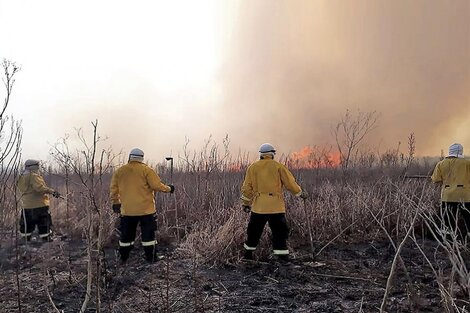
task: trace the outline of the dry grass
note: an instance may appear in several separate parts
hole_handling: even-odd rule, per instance
[[[408,241],[413,240],[419,247],[419,238],[426,228],[439,229],[439,225],[429,225],[439,206],[439,190],[427,180],[408,180],[401,177],[406,168],[397,163],[395,167],[382,167],[378,164],[370,168],[358,167],[346,170],[337,168],[302,170],[293,170],[301,185],[313,196],[306,202],[305,210],[298,198],[286,194],[287,218],[291,228],[289,244],[294,256],[309,249],[309,234],[308,221],[311,225],[317,254],[323,253],[321,249],[332,242],[355,242],[391,240],[397,246],[405,237],[406,231],[413,227],[415,231]],[[179,170],[175,172],[172,183],[177,187],[175,195],[157,194],[158,240],[163,243],[176,245],[175,257],[189,258],[196,264],[234,264],[240,260],[249,215],[243,212],[239,204],[239,191],[244,172],[235,170],[224,163],[209,168],[200,166],[188,171]],[[87,208],[90,204],[86,187],[80,183],[79,177],[70,175],[67,193],[63,173],[47,174],[46,179],[51,186],[67,196],[65,200],[53,200],[51,208],[56,233],[71,239],[85,240],[87,232]],[[466,304],[458,293],[468,296],[469,276],[463,255],[468,252],[465,246],[456,244],[456,238],[440,243],[454,266],[450,273],[430,257],[423,254],[423,258],[434,271],[442,297],[443,308],[448,312],[463,312],[462,307]],[[105,173],[100,176],[101,181],[93,192],[99,211],[92,214],[102,222],[93,224],[95,236],[100,226],[104,247],[115,247],[117,239],[117,216],[112,213],[108,199],[108,186],[111,173]],[[270,238],[267,230],[255,255],[261,259],[269,257],[271,253]],[[2,231],[11,230],[16,222],[15,215],[4,209]],[[160,165],[162,179],[169,181],[169,173]],[[414,172],[427,173],[431,167],[415,167]],[[418,220],[412,225],[413,217],[418,210]],[[399,260],[400,250],[396,250],[395,259]],[[393,287],[393,279],[388,283]]]
[[[294,171],[301,184],[313,197],[306,202],[306,210],[303,209],[301,201],[286,193],[287,216],[291,231],[289,243],[292,249],[307,245],[309,236],[307,222],[311,222],[314,240],[319,243],[327,242],[341,234],[340,241],[370,240],[384,238],[380,223],[398,240],[408,224],[416,205],[427,208],[429,215],[438,207],[438,189],[425,180],[408,180],[373,169],[368,173],[351,171],[346,174],[341,170],[332,168],[327,170],[310,170]],[[223,263],[237,260],[244,239],[245,231],[249,215],[242,212],[239,202],[239,191],[243,176],[243,172],[176,172],[172,183],[177,187],[176,195],[156,194],[159,241],[167,243],[171,242],[179,244],[179,252],[181,256],[194,257],[201,262],[210,262]],[[51,210],[56,233],[75,239],[83,238],[87,215],[86,210],[89,202],[86,196],[86,191],[75,175],[70,177],[69,190],[67,194],[64,186],[65,180],[62,174],[46,174],[46,179],[51,186],[66,196],[66,200],[52,200]],[[105,246],[115,243],[117,218],[110,208],[107,185],[109,184],[110,173],[102,176],[103,184],[93,192],[100,207]],[[9,210],[3,216],[4,224],[3,229],[11,229],[16,221],[15,215]],[[419,194],[425,194],[418,204],[414,202]],[[168,181],[167,173],[162,173],[162,178]],[[398,168],[394,171],[398,173],[402,170]]]

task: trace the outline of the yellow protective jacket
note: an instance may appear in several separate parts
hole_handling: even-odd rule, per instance
[[[154,192],[170,192],[170,187],[162,183],[157,173],[145,164],[137,161],[131,161],[117,170],[116,170],[112,177],[110,188],[111,203],[116,204],[121,203],[121,215],[128,216],[138,216],[156,213],[154,196]]]
[[[284,165],[272,159],[272,156],[265,156],[248,167],[241,190],[242,193],[241,198],[244,205],[251,205],[252,212],[262,214],[285,213],[285,205],[283,193],[283,186],[292,193],[298,196],[302,193],[301,187],[297,184],[293,175]]]
[[[43,207],[50,205],[48,194],[54,193],[53,189],[48,187],[45,182],[42,176],[36,171],[28,171],[19,177],[17,186],[20,200],[23,208],[27,209],[31,209]]]
[[[470,161],[462,158],[446,158],[438,163],[435,168],[431,178],[434,183],[442,183],[441,196],[441,201],[446,202],[470,202]]]

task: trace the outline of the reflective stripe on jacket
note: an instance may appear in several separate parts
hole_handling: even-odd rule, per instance
[[[21,175],[18,181],[19,200],[21,201],[23,208],[28,209],[38,208],[42,207],[49,206],[49,199],[48,194],[54,193],[53,189],[48,187],[45,182],[42,176],[36,171],[28,171]]]
[[[462,158],[446,158],[437,164],[431,177],[433,182],[438,182],[442,183],[441,196],[441,201],[446,202],[470,202],[470,161]]]
[[[241,190],[242,193],[241,198],[245,205],[251,205],[253,212],[261,214],[285,213],[285,205],[283,193],[283,186],[292,193],[296,195],[300,195],[301,189],[291,172],[282,164],[274,160],[270,156],[266,156],[249,166],[247,170]]]
[[[162,183],[157,173],[145,164],[137,161],[130,161],[129,163],[121,167],[113,174],[110,187],[110,195],[113,204],[121,203],[121,214],[127,216],[137,216],[151,214],[155,213],[156,209],[155,207],[154,192],[170,192],[170,187]]]

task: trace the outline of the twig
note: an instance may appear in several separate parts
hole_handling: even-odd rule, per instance
[[[382,285],[378,283],[369,279],[367,279],[359,277],[355,277],[338,275],[323,274],[317,273],[310,273],[311,275],[325,277],[341,279],[345,279],[354,280],[363,281],[374,284],[378,286],[380,286]]]
[[[246,279],[259,273],[261,271],[259,270],[251,274],[244,277],[243,279]]]
[[[169,305],[169,309],[173,308],[177,303],[181,301],[181,299],[185,298],[186,296],[187,295],[183,295],[180,297],[175,301],[173,303],[170,307]]]
[[[327,247],[343,234],[343,233],[351,227],[355,225],[359,220],[357,220],[355,221],[345,228],[336,236],[327,243],[321,248],[319,250],[314,256],[314,259]]]
[[[399,245],[396,251],[395,255],[390,271],[389,277],[388,277],[385,291],[380,309],[380,313],[384,313],[385,311],[385,307],[388,296],[392,286],[393,280],[393,278],[398,261],[399,260],[401,260],[400,254],[402,249],[404,245],[411,233],[414,227],[415,222],[418,215],[418,210],[416,210],[415,214],[405,236]]]
[[[222,287],[223,287],[228,294],[229,291],[228,290],[222,282],[219,282]]]
[[[51,304],[53,308],[54,312],[59,313],[63,313],[63,311],[60,311],[56,306],[52,298],[52,296],[49,290],[47,282],[47,277],[50,275],[49,270],[46,270],[45,283],[45,287],[46,293]]]
[[[268,276],[264,276],[265,278],[272,281],[276,283],[279,283],[279,281],[275,279]]]
[[[364,298],[363,296],[361,299],[359,310],[358,313],[364,313],[363,308],[362,310]]]

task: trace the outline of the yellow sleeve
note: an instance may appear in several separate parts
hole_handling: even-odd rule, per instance
[[[165,192],[169,193],[172,189],[170,187],[162,183],[160,178],[158,174],[156,172],[149,168],[147,168],[147,181],[149,185],[153,191]]]
[[[110,185],[110,198],[112,202],[112,204],[116,204],[120,203],[119,189],[118,182],[118,175],[117,171],[113,173],[113,174]]]
[[[281,164],[280,173],[281,181],[284,187],[288,190],[293,194],[297,196],[300,196],[301,192],[302,192],[301,187],[297,184],[293,175],[292,174],[285,166]]]
[[[31,185],[34,191],[39,192],[37,193],[50,194],[54,192],[54,190],[53,189],[48,187],[45,182],[43,178],[39,175],[35,174],[37,175],[33,175],[31,181]]]
[[[243,203],[243,205],[251,205],[253,198],[254,194],[253,187],[251,170],[250,166],[247,170],[244,181],[241,188],[241,199]]]
[[[435,183],[442,182],[442,174],[440,168],[440,163],[438,163],[435,168],[431,177],[431,180]]]

